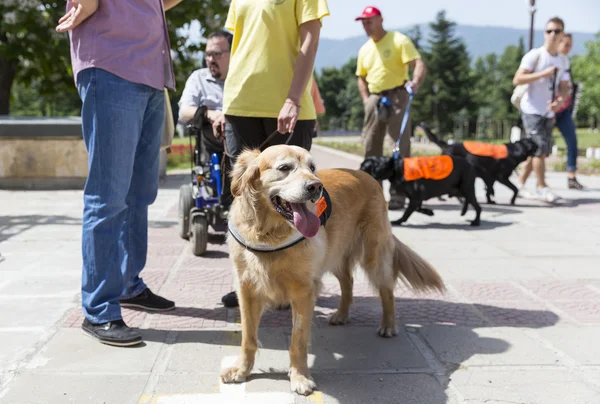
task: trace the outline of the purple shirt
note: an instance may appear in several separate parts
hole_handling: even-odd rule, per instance
[[[175,85],[168,34],[162,0],[100,0],[96,12],[70,33],[71,45],[71,56],[74,78],[77,84],[77,75],[81,70],[91,67],[101,68],[126,80],[146,85],[161,90],[166,87],[174,91]],[[74,5],[68,0],[67,11]]]

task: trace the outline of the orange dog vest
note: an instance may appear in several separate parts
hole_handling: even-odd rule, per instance
[[[499,145],[468,141],[463,143],[465,149],[470,153],[477,156],[486,157],[490,157],[496,159],[500,159],[508,157],[508,151],[507,146],[503,144]]]
[[[440,180],[449,176],[453,169],[453,162],[451,157],[446,155],[442,155],[440,156],[417,157],[411,158],[404,158],[404,177],[406,181],[412,181],[420,179],[425,179]]]

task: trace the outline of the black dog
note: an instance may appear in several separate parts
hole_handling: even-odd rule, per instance
[[[486,192],[487,202],[491,204],[496,203],[490,198],[494,194],[494,183],[497,181],[503,184],[512,190],[514,194],[511,200],[511,205],[514,205],[518,194],[518,188],[508,179],[517,166],[528,158],[534,155],[538,147],[536,143],[531,139],[526,138],[513,143],[506,143],[500,146],[506,147],[506,157],[498,158],[483,156],[474,154],[465,148],[464,143],[459,143],[449,144],[436,136],[427,124],[420,123],[430,141],[439,146],[442,150],[442,154],[446,155],[457,156],[465,158],[474,168],[476,176],[482,178],[486,186]]]
[[[400,224],[406,221],[414,211],[433,216],[433,210],[422,208],[422,202],[433,197],[439,197],[443,195],[460,196],[464,197],[464,201],[461,216],[465,214],[470,203],[476,210],[476,218],[471,223],[472,227],[480,225],[481,208],[476,199],[474,182],[476,177],[472,167],[464,158],[449,156],[452,163],[451,170],[445,178],[437,179],[423,178],[411,180],[407,180],[405,176],[405,159],[382,156],[384,157],[368,157],[362,163],[359,169],[379,180],[389,180],[393,186],[402,191],[405,196],[409,198],[409,204],[402,218],[391,223]],[[424,157],[423,159],[433,159],[440,156]],[[416,159],[406,159],[408,163]]]

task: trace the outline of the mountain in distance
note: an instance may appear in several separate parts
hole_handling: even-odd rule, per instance
[[[527,51],[529,39],[529,30],[504,27],[478,26],[456,24],[454,34],[464,40],[473,64],[479,56],[484,56],[490,53],[502,54],[507,46],[518,45],[519,40],[522,36]],[[321,38],[315,62],[315,70],[320,73],[323,67],[332,67],[341,68],[351,57],[356,57],[360,48],[368,39],[366,35],[351,37],[344,39],[335,39]],[[585,42],[595,38],[595,34],[591,33],[572,32],[573,36],[573,49],[570,55],[585,54]],[[422,36],[421,47],[428,47],[428,40],[431,29],[428,24],[419,24]],[[543,30],[535,30],[534,35],[534,48],[543,45]],[[397,29],[391,29],[391,31],[398,31],[407,35],[415,26],[410,26]]]

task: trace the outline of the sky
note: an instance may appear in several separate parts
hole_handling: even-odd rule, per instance
[[[326,38],[341,39],[365,34],[361,23],[353,21],[367,5],[371,5],[379,8],[384,18],[384,27],[392,29],[433,21],[438,11],[445,9],[447,18],[460,24],[484,26],[499,26],[528,29],[530,23],[529,0],[376,0],[371,3],[367,0],[328,0],[330,15],[324,19],[321,36]],[[594,33],[600,31],[600,0],[536,0],[536,10],[534,24],[535,29],[543,29],[547,20],[557,15],[564,20],[567,31]]]

